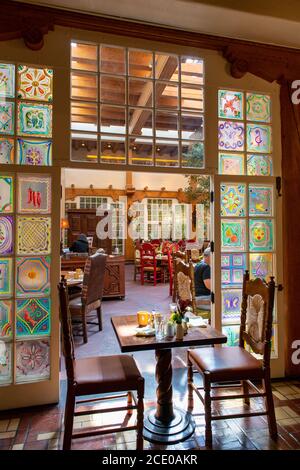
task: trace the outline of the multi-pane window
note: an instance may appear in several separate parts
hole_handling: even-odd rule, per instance
[[[204,168],[204,87],[203,61],[199,58],[104,45],[88,44],[71,42],[71,132],[72,136],[71,153],[71,160],[118,164],[167,167]]]
[[[103,197],[102,197],[101,197],[82,196],[79,200],[79,208],[82,209],[95,209],[100,206],[105,207],[107,206],[108,200],[107,198]]]

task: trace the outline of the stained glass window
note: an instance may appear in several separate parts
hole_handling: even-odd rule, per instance
[[[266,125],[258,124],[260,125],[252,124],[247,124],[247,152],[271,153],[271,127]]]
[[[12,102],[4,101],[0,101],[0,135],[2,134],[13,135],[14,133],[14,103]]]
[[[22,217],[18,217],[17,230],[17,251],[19,255],[38,254],[50,254],[51,229],[51,219],[48,217]]]
[[[241,217],[246,215],[245,195],[246,189],[246,184],[221,184],[221,216],[239,216]]]
[[[273,191],[272,186],[249,185],[249,216],[273,216]]]
[[[226,345],[229,346],[239,346],[239,338],[240,326],[238,325],[231,325],[229,326],[223,326],[222,331],[227,337],[227,341]]]
[[[244,156],[245,155],[236,153],[237,154],[231,153],[232,154],[226,153],[219,153],[219,172],[220,174],[229,175],[243,175],[245,171],[244,168]]]
[[[16,293],[17,297],[28,297],[49,295],[50,291],[50,256],[44,257],[33,257],[17,258],[16,263]]]
[[[1,338],[7,337],[11,337],[12,335],[12,312],[13,304],[11,300],[6,300],[2,299],[4,300],[0,300],[0,341],[1,343]],[[0,356],[1,354],[1,349],[0,351]],[[1,360],[0,363],[1,365]]]
[[[266,219],[264,220],[254,220],[249,220],[249,247],[250,251],[259,252],[269,251],[273,251],[273,220]]]
[[[219,118],[239,119],[243,119],[243,101],[244,97],[242,92],[234,91],[223,90],[219,90],[218,96],[219,100],[219,107],[218,105],[219,113]]]
[[[10,258],[0,258],[0,297],[10,297],[12,294],[12,259]]]
[[[18,211],[21,213],[42,213],[46,214],[51,212],[51,181],[50,177],[36,176],[25,176],[23,175],[18,177]]]
[[[15,66],[12,64],[5,64],[1,63],[0,66],[0,97],[10,98],[14,98],[15,94]]]
[[[13,250],[13,217],[11,216],[0,216],[0,255],[12,254]]]
[[[223,289],[222,292],[222,316],[223,324],[235,324],[240,321],[241,312],[242,294],[242,290],[238,289]]]
[[[244,150],[244,124],[241,122],[223,121],[219,121],[219,150],[235,150],[239,151]]]
[[[29,67],[25,65],[18,65],[18,81],[17,92],[18,98],[23,99],[52,102],[52,98],[53,78],[53,70],[45,68],[44,69],[38,68]]]
[[[52,162],[52,142],[49,140],[36,140],[32,139],[28,140],[18,138],[17,143],[17,163],[24,165],[51,166]]]
[[[18,102],[18,109],[17,132],[19,136],[52,137],[52,105],[42,104],[35,104],[28,102]]]
[[[231,252],[238,251],[245,251],[246,241],[246,224],[244,219],[239,220],[235,219],[221,219],[221,251]]]
[[[14,140],[9,138],[0,137],[0,164],[13,164],[14,162]]]
[[[9,176],[2,176],[1,174],[0,179],[0,213],[9,213],[13,211],[13,177]]]
[[[271,103],[270,96],[266,95],[259,94],[247,93],[247,99],[246,97],[247,107],[247,120],[251,121],[270,122],[271,116]]]
[[[241,253],[242,254],[226,254],[221,254],[221,278],[222,288],[235,287],[241,287],[243,282],[243,277],[246,267],[246,255]]]
[[[30,382],[49,379],[50,375],[50,341],[46,338],[42,340],[30,340],[18,341],[16,344],[16,383]]]
[[[270,176],[273,174],[272,165],[272,160],[271,156],[267,155],[251,154],[247,155],[247,174],[253,176]]]
[[[273,269],[273,255],[270,253],[250,253],[250,278],[260,278],[264,279],[268,281],[270,276],[274,274]]]
[[[0,385],[7,385],[11,383],[12,383],[12,344],[2,339],[0,339]]]
[[[40,299],[29,298],[29,299],[16,300],[16,331],[17,337],[49,335],[50,331],[50,302],[49,298],[38,298]]]

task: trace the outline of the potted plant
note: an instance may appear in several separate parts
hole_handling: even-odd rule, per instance
[[[184,335],[184,331],[183,327],[182,322],[183,319],[181,314],[177,312],[172,314],[171,319],[175,324],[176,322],[176,340],[182,340]]]

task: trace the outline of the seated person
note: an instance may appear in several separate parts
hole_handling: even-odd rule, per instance
[[[73,243],[70,248],[69,247],[70,252],[81,253],[88,253],[89,251],[89,247],[87,238],[85,234],[81,234],[77,237],[79,238],[74,242]]]
[[[203,255],[203,260],[195,266],[195,274],[194,272],[195,280],[195,286],[196,302],[196,306],[204,310],[210,310],[211,295],[211,280],[210,257],[210,248],[205,248]]]

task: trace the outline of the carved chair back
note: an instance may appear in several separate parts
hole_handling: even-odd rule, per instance
[[[83,281],[82,293],[81,295],[82,303],[85,307],[86,313],[95,309],[99,307],[101,303],[103,293],[104,285],[105,268],[106,264],[107,256],[106,254],[97,253],[89,257],[85,265]]]
[[[186,263],[182,260],[178,258],[175,258],[174,269],[174,282],[175,296],[175,300],[181,309],[187,306],[191,306],[194,312],[195,310],[196,312],[195,294],[194,271],[193,262]]]

